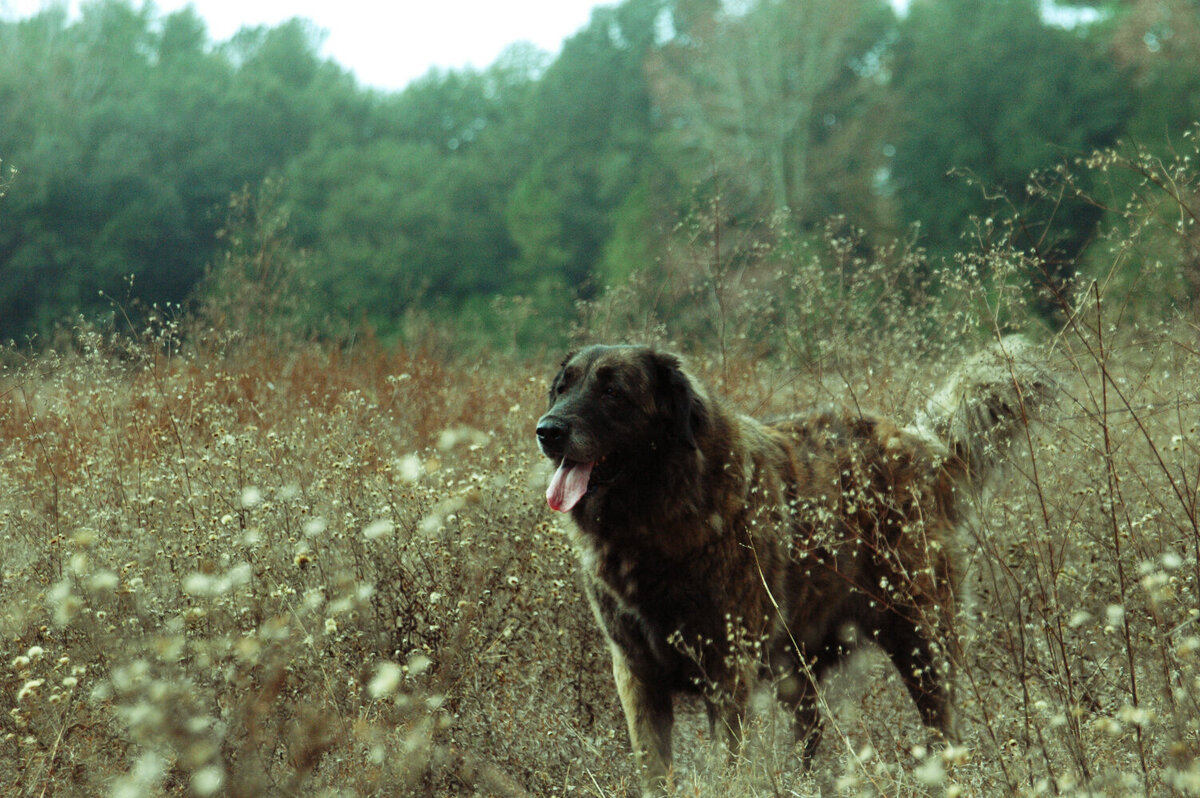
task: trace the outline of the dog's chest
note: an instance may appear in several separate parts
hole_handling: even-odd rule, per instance
[[[732,605],[727,590],[731,585],[728,574],[711,572],[714,566],[740,570],[727,553],[723,556],[707,549],[696,552],[694,557],[681,559],[665,558],[654,552],[632,551],[624,547],[598,545],[585,548],[580,555],[585,574],[597,598],[602,622],[608,627],[633,624],[645,630],[647,634],[663,640],[678,633],[691,638],[724,637],[728,611]]]
[[[687,571],[655,557],[609,545],[585,546],[581,554],[581,561],[585,573],[596,588],[608,594],[627,610],[644,616],[651,608],[671,606],[663,601],[673,599],[685,582],[689,581]]]

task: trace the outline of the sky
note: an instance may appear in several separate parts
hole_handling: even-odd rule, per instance
[[[322,53],[353,72],[361,83],[384,89],[399,89],[434,68],[489,67],[509,44],[525,40],[552,54],[557,53],[563,40],[587,25],[592,7],[609,4],[599,0],[372,0],[158,0],[153,5],[163,14],[192,5],[208,25],[210,38],[223,42],[245,25],[274,25],[294,17],[308,18],[327,33]],[[75,11],[80,0],[0,0],[0,16],[9,19],[32,15],[48,4],[67,5]]]
[[[558,54],[562,41],[584,27],[596,6],[615,4],[619,0],[390,0],[165,0],[155,0],[154,5],[163,15],[192,4],[207,23],[211,39],[225,42],[243,26],[264,25],[273,26],[297,16],[309,19],[325,32],[323,54],[353,72],[361,83],[385,90],[397,90],[434,68],[484,68],[492,64],[506,47],[519,41],[530,42],[550,54]],[[81,0],[0,0],[0,18],[10,19],[32,15],[48,5],[66,5],[75,12]],[[1069,26],[1089,17],[1086,8],[1084,14],[1056,9],[1053,0],[1043,0],[1050,21]],[[902,14],[910,0],[889,0]]]

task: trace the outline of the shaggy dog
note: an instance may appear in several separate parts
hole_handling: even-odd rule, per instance
[[[963,366],[933,400],[920,421],[905,429],[881,416],[825,410],[764,423],[735,412],[685,372],[678,357],[645,347],[594,345],[568,357],[551,385],[549,409],[535,429],[542,452],[557,465],[546,494],[551,509],[571,514],[588,599],[610,644],[616,685],[645,784],[652,790],[666,789],[671,763],[672,696],[698,692],[706,702],[711,723],[725,729],[736,751],[751,690],[765,677],[792,712],[807,763],[821,732],[816,690],[820,675],[847,655],[843,628],[852,624],[888,652],[926,725],[948,737],[953,735],[950,688],[956,645],[953,629],[959,574],[953,543],[963,488],[981,480],[1053,384],[1020,341],[1009,338]]]

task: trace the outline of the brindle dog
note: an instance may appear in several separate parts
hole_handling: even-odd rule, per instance
[[[1026,419],[1025,410],[1050,384],[1042,372],[1009,357],[985,379],[967,370],[949,386],[955,406],[933,407],[923,426],[902,429],[884,418],[855,412],[815,412],[765,424],[735,412],[686,373],[675,356],[639,346],[592,346],[567,358],[550,389],[550,406],[535,430],[541,449],[557,466],[546,493],[551,509],[571,513],[587,596],[610,644],[616,685],[646,786],[665,790],[669,784],[673,693],[699,693],[736,750],[751,689],[766,676],[793,714],[807,763],[821,733],[816,691],[820,675],[846,656],[845,627],[852,623],[890,654],[926,725],[949,738],[953,733],[950,697],[951,667],[957,652],[952,623],[958,598],[958,573],[952,534],[960,516],[958,490],[992,463],[984,448],[1007,441]]]

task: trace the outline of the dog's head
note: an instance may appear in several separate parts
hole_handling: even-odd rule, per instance
[[[536,432],[541,451],[558,465],[546,493],[550,508],[564,513],[574,508],[585,496],[615,487],[627,481],[654,479],[656,463],[697,446],[696,437],[705,422],[703,402],[676,357],[644,347],[624,346],[592,346],[568,356],[550,387],[549,410],[539,419]]]

